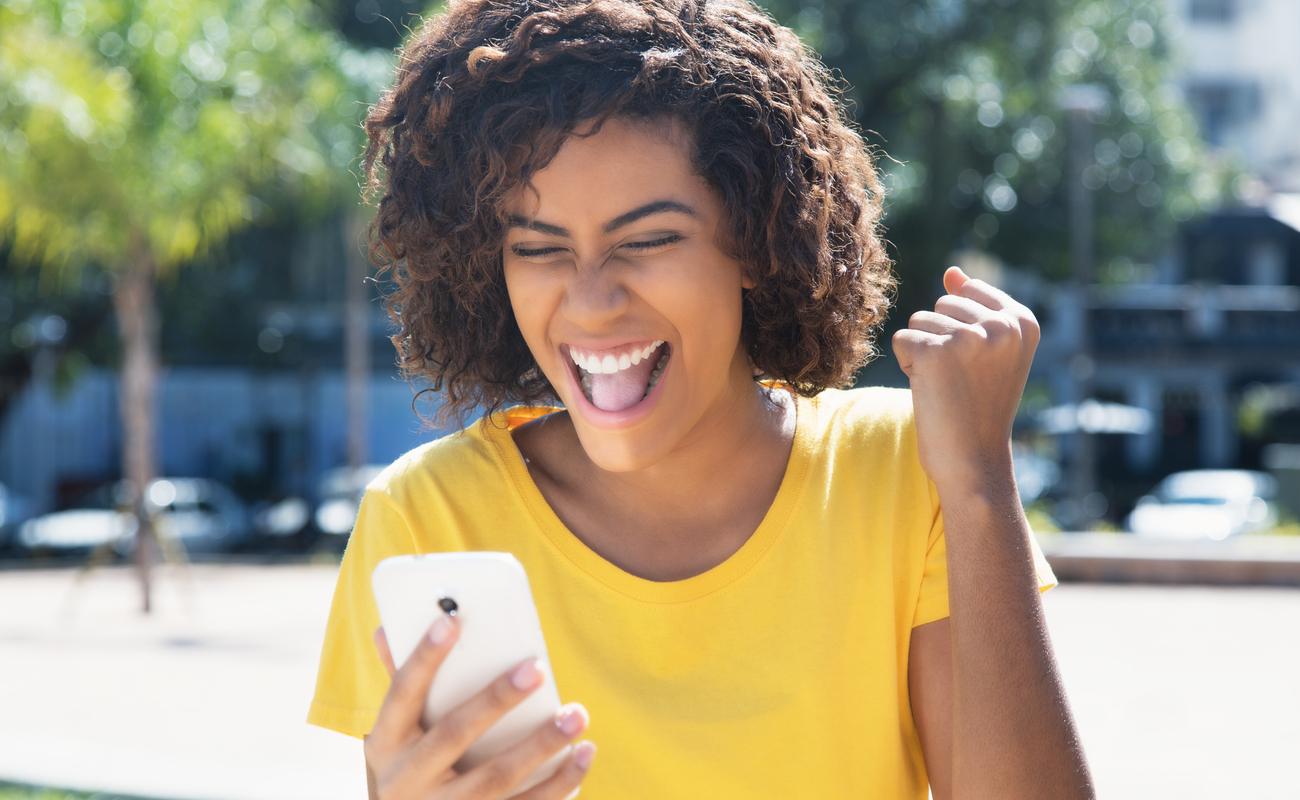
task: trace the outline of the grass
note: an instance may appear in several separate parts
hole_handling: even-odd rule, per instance
[[[145,798],[116,794],[97,792],[88,793],[69,790],[34,786],[4,782],[0,782],[0,800],[145,800]]]
[[[1300,536],[1300,522],[1294,521],[1285,521],[1277,526],[1262,532],[1269,535],[1294,536]]]

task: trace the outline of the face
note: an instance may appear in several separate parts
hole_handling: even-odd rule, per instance
[[[570,137],[548,165],[534,175],[531,187],[518,188],[506,205],[512,219],[503,248],[505,278],[516,321],[534,358],[566,406],[584,450],[596,465],[609,471],[632,471],[656,464],[673,452],[701,445],[714,424],[726,424],[755,394],[752,371],[740,340],[742,289],[752,286],[740,264],[724,254],[720,244],[723,208],[715,192],[691,169],[688,132],[677,122],[633,122],[611,118],[594,137]]]

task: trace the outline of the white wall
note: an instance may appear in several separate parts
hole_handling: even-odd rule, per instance
[[[1236,0],[1237,11],[1232,21],[1222,24],[1191,21],[1189,13],[1190,0],[1168,0],[1170,31],[1179,63],[1179,83],[1185,86],[1194,81],[1225,79],[1256,81],[1260,88],[1260,115],[1226,134],[1225,148],[1241,158],[1242,162],[1278,189],[1300,192],[1300,91],[1300,3],[1296,0]]]

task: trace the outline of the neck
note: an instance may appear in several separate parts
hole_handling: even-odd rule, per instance
[[[733,513],[738,503],[749,503],[749,493],[765,491],[784,474],[794,430],[794,398],[783,389],[771,390],[753,381],[747,358],[733,370],[733,391],[729,391],[710,409],[681,447],[646,469],[626,472],[608,472],[587,461],[590,479],[603,495],[625,508],[634,508],[650,519],[680,517],[684,511],[698,519],[724,518]]]

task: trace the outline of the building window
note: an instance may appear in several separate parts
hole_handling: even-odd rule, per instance
[[[1198,121],[1204,141],[1215,146],[1223,145],[1230,129],[1255,117],[1259,112],[1261,103],[1259,85],[1252,81],[1194,81],[1187,86],[1187,99]]]
[[[1204,23],[1222,24],[1231,22],[1234,18],[1236,13],[1236,0],[1188,0],[1190,17],[1193,22]]]

